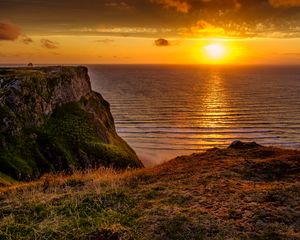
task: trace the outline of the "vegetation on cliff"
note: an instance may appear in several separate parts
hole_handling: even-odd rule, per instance
[[[293,240],[300,239],[300,151],[261,147],[255,144],[243,144],[237,143],[226,149],[211,149],[204,153],[180,157],[164,164],[150,169],[130,170],[119,172],[107,169],[88,172],[78,172],[71,176],[46,176],[35,182],[14,185],[0,189],[0,239],[99,239],[103,240],[134,239],[163,239],[190,240],[197,239],[276,240],[280,239]]]
[[[0,69],[0,174],[0,184],[9,184],[16,180],[28,180],[38,178],[44,173],[61,171],[69,173],[77,169],[96,168],[100,166],[111,167],[118,169],[132,167],[142,167],[141,163],[132,149],[117,135],[108,103],[103,99],[101,95],[92,91],[86,67],[45,67],[43,68],[30,68]]]

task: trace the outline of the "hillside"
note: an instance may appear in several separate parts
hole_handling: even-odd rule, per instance
[[[104,169],[82,173],[78,172],[71,176],[44,176],[40,181],[15,185],[1,189],[0,206],[0,239],[84,239],[103,240],[134,239],[174,239],[178,240],[207,239],[242,239],[273,240],[282,239],[291,240],[300,238],[300,151],[261,147],[255,143],[245,144],[238,142],[225,149],[212,149],[202,153],[179,157],[164,164],[153,168],[120,172]]]
[[[27,180],[35,179],[48,172],[66,172],[70,173],[75,170],[99,167],[100,166],[113,167],[118,169],[132,167],[141,167],[142,163],[138,159],[134,151],[116,133],[113,117],[110,112],[109,103],[104,100],[100,94],[92,91],[87,68],[83,67],[30,67],[28,68],[0,68],[0,185],[10,184],[16,180]]]

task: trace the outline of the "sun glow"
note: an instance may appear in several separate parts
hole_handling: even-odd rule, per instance
[[[226,40],[212,40],[214,41],[210,41],[200,42],[198,46],[195,46],[194,50],[196,50],[194,53],[195,58],[197,62],[204,64],[229,64],[237,61],[242,55],[244,51],[237,42]]]
[[[208,59],[216,61],[219,61],[224,59],[226,55],[226,50],[224,46],[219,44],[211,44],[204,47],[204,48],[206,56]]]

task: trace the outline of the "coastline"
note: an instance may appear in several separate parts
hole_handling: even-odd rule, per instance
[[[7,128],[8,124],[2,126],[2,150],[4,154],[0,156],[17,171],[24,171],[22,167],[15,168],[22,156],[25,163],[31,163],[31,156],[35,156],[38,164],[41,156],[39,152],[44,154],[42,160],[52,163],[54,159],[61,168],[54,171],[50,168],[39,172],[38,177],[18,180],[0,176],[0,239],[81,239],[104,240],[142,239],[165,240],[207,239],[216,240],[222,239],[265,240],[296,240],[300,239],[300,193],[300,151],[261,146],[253,142],[234,141],[228,148],[214,148],[187,156],[180,156],[157,166],[145,168],[129,145],[117,135],[114,125],[114,120],[110,112],[110,106],[99,93],[92,92],[86,68],[74,68],[62,67],[58,72],[51,66],[48,72],[30,70],[17,76],[4,73],[2,85],[10,91],[3,92],[1,105],[5,111],[1,116],[4,124],[8,115],[16,127]],[[64,156],[69,161],[66,169],[60,164]],[[18,153],[14,150],[19,146],[13,139],[23,140]],[[28,87],[35,92],[34,98],[27,98],[33,91],[26,91]],[[28,119],[32,119],[37,122],[28,128]],[[41,132],[48,137],[39,142]],[[27,138],[34,148],[26,148]],[[37,126],[42,126],[39,131],[29,132]],[[83,167],[73,168],[74,163],[83,164]],[[79,95],[83,82],[86,91]],[[15,103],[16,108],[7,107],[11,102]],[[29,155],[24,155],[23,149],[31,151]],[[112,147],[106,155],[107,146]],[[93,161],[89,166],[83,163]],[[104,151],[95,151],[94,147]],[[93,147],[86,149],[81,146]]]

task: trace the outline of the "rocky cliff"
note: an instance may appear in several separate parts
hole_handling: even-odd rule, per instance
[[[45,172],[56,171],[64,171],[69,172],[75,169],[83,169],[104,166],[111,166],[115,168],[142,167],[141,163],[132,149],[116,134],[113,118],[110,112],[109,105],[100,94],[92,91],[88,74],[87,67],[41,67],[39,68],[6,68],[0,69],[0,178],[7,179],[30,180],[38,177]]]

